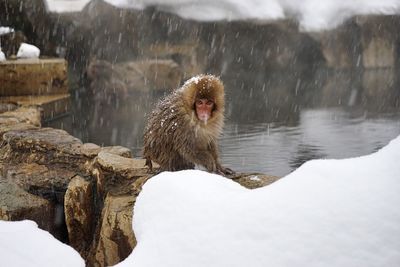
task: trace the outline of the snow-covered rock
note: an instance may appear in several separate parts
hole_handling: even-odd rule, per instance
[[[200,0],[104,0],[107,2],[118,7],[137,9],[143,9],[149,6],[153,6],[160,10],[176,14],[184,18],[202,21],[229,20],[273,20],[293,17],[299,20],[301,28],[308,31],[314,31],[325,29],[333,28],[347,19],[354,15],[377,14],[396,14],[400,13],[400,2],[397,0],[353,0],[346,1],[336,0],[328,0],[324,1],[314,0],[299,1],[295,0],[250,0],[246,1],[238,0],[222,0],[218,1]],[[45,0],[48,10],[54,12],[68,12],[81,10],[90,0]]]
[[[4,52],[1,51],[1,47],[0,50],[0,61],[5,61],[6,59]]]
[[[3,35],[14,32],[14,29],[10,27],[8,27],[0,26],[0,36]]]
[[[397,266],[400,261],[400,211],[398,207],[400,200],[400,135],[388,145],[376,153],[362,157],[340,160],[311,160],[289,175],[266,187],[253,190],[248,190],[223,177],[199,171],[164,172],[149,180],[138,197],[134,210],[133,227],[138,243],[131,255],[118,266],[281,266]]]
[[[72,267],[85,266],[85,262],[75,250],[54,238],[51,234],[38,228],[36,222],[26,220],[16,222],[0,221],[0,266],[17,267],[23,266],[38,267],[50,267],[59,266]]]
[[[21,43],[21,44],[17,53],[17,57],[20,58],[38,58],[40,54],[40,49],[33,45],[25,43]]]

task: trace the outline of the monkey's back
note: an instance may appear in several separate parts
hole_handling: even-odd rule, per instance
[[[143,142],[143,157],[151,160],[159,164],[162,170],[177,171],[175,170],[189,169],[194,168],[194,164],[185,160],[179,151],[184,147],[189,147],[193,146],[184,141],[194,138],[193,133],[189,124],[189,119],[187,113],[183,112],[184,104],[179,93],[174,93],[161,100],[156,106],[156,107],[149,117],[148,123],[145,130]]]

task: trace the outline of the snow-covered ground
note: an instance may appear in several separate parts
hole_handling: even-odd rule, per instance
[[[346,19],[354,15],[361,14],[393,14],[400,13],[400,0],[327,0],[323,1],[317,0],[306,0],[302,1],[294,0],[222,0],[218,1],[210,0],[105,0],[116,6],[127,8],[142,9],[148,6],[155,6],[161,10],[173,13],[185,18],[203,21],[226,20],[244,20],[248,19],[265,20],[273,20],[288,17],[295,17],[299,20],[301,28],[308,31],[313,31],[335,27]],[[49,11],[61,12],[80,11],[90,0],[46,0]]]
[[[85,266],[85,262],[75,250],[57,240],[49,233],[38,228],[36,222],[25,220],[27,221],[14,222],[0,221],[0,265],[10,267],[53,267],[57,266],[64,267],[74,267]]]
[[[138,243],[132,254],[118,266],[264,266],[398,266],[400,262],[400,191],[400,136],[376,153],[366,156],[342,160],[314,160],[308,162],[292,173],[269,186],[253,190],[248,190],[229,180],[217,175],[195,170],[172,173],[164,172],[148,181],[137,199],[133,224]]]

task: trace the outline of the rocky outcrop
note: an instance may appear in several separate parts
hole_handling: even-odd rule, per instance
[[[27,192],[14,183],[10,177],[4,177],[3,174],[0,178],[0,220],[15,221],[27,219],[35,221],[40,228],[50,232],[58,238],[62,237],[56,234],[54,221],[56,209],[54,203],[41,197],[35,195]]]
[[[109,192],[104,201],[104,206],[100,217],[98,231],[90,253],[89,260],[93,266],[108,266],[113,265],[123,260],[129,255],[136,244],[136,240],[132,228],[132,214],[133,206],[136,197],[133,195],[113,195]]]
[[[172,60],[155,60],[131,61],[113,64],[104,60],[92,60],[89,65],[86,72],[90,83],[89,88],[96,99],[106,99],[114,94],[116,98],[123,98],[130,94],[137,92],[146,93],[159,90],[171,90],[176,88],[180,85],[183,76],[181,68]]]
[[[400,24],[400,16],[396,15],[389,16],[387,15],[365,15],[355,17],[350,19],[343,24],[336,28],[328,31],[316,32],[311,34],[321,45],[321,49],[328,67],[335,68],[353,68],[368,69],[385,68],[389,67],[393,68],[398,66],[398,56],[400,36],[397,30]]]
[[[94,231],[96,214],[95,216],[95,204],[93,183],[89,180],[77,175],[69,182],[64,198],[64,206],[65,220],[68,233],[69,244],[79,252],[83,258],[87,258],[87,252],[91,244]]]

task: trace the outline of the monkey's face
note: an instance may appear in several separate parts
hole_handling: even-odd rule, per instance
[[[196,114],[198,119],[206,123],[210,118],[212,115],[213,110],[215,105],[213,100],[212,100],[204,98],[200,99],[197,99],[195,103],[195,108]]]

